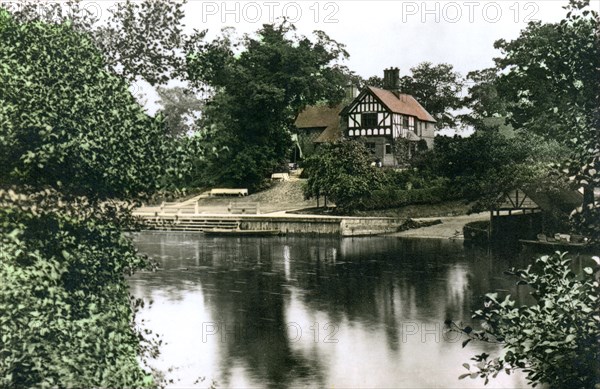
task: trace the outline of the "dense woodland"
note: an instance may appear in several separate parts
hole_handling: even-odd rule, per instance
[[[0,387],[151,387],[165,383],[145,363],[159,351],[160,339],[133,324],[136,310],[143,302],[130,299],[125,276],[153,265],[139,255],[122,231],[136,228],[130,209],[142,201],[217,185],[234,185],[260,190],[272,172],[285,167],[290,155],[294,120],[299,111],[311,104],[334,104],[342,101],[346,84],[376,85],[382,81],[376,77],[364,80],[342,64],[349,55],[344,46],[319,30],[309,37],[298,34],[289,22],[267,25],[250,35],[239,37],[230,29],[209,42],[205,30],[184,34],[184,4],[149,0],[123,3],[101,24],[76,3],[50,4],[41,13],[34,3],[0,9],[0,278]],[[530,183],[550,189],[584,187],[584,203],[570,219],[570,228],[600,242],[600,210],[593,200],[593,189],[600,186],[600,40],[599,17],[586,0],[571,0],[560,23],[531,22],[514,41],[497,40],[496,67],[460,74],[449,64],[417,63],[401,81],[402,92],[414,95],[437,120],[439,127],[474,127],[475,134],[466,138],[436,137],[434,150],[421,149],[402,172],[370,167],[368,150],[358,141],[345,141],[323,146],[304,162],[307,176],[306,196],[328,196],[342,212],[457,199],[471,202],[476,210],[489,209],[501,191]],[[547,293],[546,286],[561,281],[578,305],[557,313],[545,305],[544,312],[513,313],[508,302],[493,301],[479,315],[492,323],[510,315],[511,330],[526,338],[531,325],[539,342],[565,329],[528,322],[527,317],[575,316],[586,325],[541,350],[516,348],[502,359],[480,359],[473,376],[491,377],[504,369],[527,368],[532,382],[545,382],[554,387],[591,387],[598,382],[598,286],[591,269],[581,278],[565,271],[557,280],[526,273],[518,274],[541,288],[541,302],[563,297]],[[151,116],[130,92],[132,84],[142,80],[158,89],[162,110]],[[591,361],[579,369],[574,358]],[[544,369],[550,363],[567,369]],[[167,87],[174,80],[184,86]]]

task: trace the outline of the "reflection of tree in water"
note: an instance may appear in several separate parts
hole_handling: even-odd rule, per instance
[[[221,373],[223,381],[218,383],[227,385],[234,365],[243,365],[258,382],[267,382],[274,387],[286,387],[303,381],[318,382],[324,385],[324,375],[317,356],[307,357],[292,349],[288,337],[284,313],[286,292],[283,264],[283,248],[276,240],[249,238],[207,238],[200,236],[192,237],[180,234],[138,238],[138,246],[142,252],[161,259],[161,271],[140,276],[149,284],[136,288],[149,294],[152,289],[151,285],[159,286],[175,301],[193,284],[201,285],[205,298],[206,305],[211,311],[211,316],[218,319],[218,332],[207,340],[218,342],[221,358]]]
[[[261,382],[264,380],[274,387],[288,387],[306,378],[324,385],[324,376],[317,356],[308,358],[292,349],[288,337],[284,311],[284,300],[286,292],[282,285],[285,281],[280,274],[271,271],[271,261],[261,259],[261,265],[256,269],[214,273],[206,273],[200,276],[202,282],[213,283],[218,293],[213,294],[208,305],[212,311],[212,315],[219,318],[219,330],[218,339],[221,343],[222,356],[221,365],[224,380],[228,381],[232,365],[241,361],[253,377],[259,377]]]
[[[299,351],[290,344],[285,320],[296,320],[285,316],[289,301],[288,284],[300,289],[299,298],[311,312],[326,312],[330,323],[340,324],[345,320],[375,329],[383,327],[390,350],[398,350],[400,329],[404,322],[442,323],[446,318],[469,320],[471,311],[480,307],[479,295],[492,291],[491,285],[514,292],[514,284],[501,273],[509,267],[520,265],[476,249],[464,249],[460,243],[440,240],[412,240],[385,238],[366,238],[350,239],[307,237],[265,238],[210,238],[200,235],[151,235],[138,238],[139,250],[158,258],[162,265],[162,271],[142,275],[134,285],[137,295],[162,290],[174,301],[191,288],[201,288],[212,317],[220,319],[218,342],[222,333],[226,333],[223,343],[219,343],[223,380],[228,381],[234,365],[243,365],[258,382],[266,381],[277,387],[293,386],[303,382],[319,382],[321,387],[325,384],[322,362],[317,349]]]

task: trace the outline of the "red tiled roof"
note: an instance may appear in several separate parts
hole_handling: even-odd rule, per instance
[[[342,103],[338,105],[333,107],[325,106],[307,106],[298,116],[294,124],[298,129],[319,128],[324,128],[323,132],[314,141],[318,143],[331,142],[341,138],[340,119],[339,115],[344,106]]]
[[[407,94],[400,94],[397,96],[392,92],[384,89],[368,86],[367,88],[390,110],[395,113],[414,116],[423,121],[432,122],[436,122],[436,121],[415,98]]]

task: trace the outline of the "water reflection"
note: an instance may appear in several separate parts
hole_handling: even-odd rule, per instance
[[[496,259],[479,249],[464,249],[461,243],[438,240],[406,240],[391,238],[358,238],[350,239],[303,237],[264,238],[222,238],[199,235],[146,233],[137,237],[138,248],[161,262],[162,270],[155,273],[141,273],[130,279],[134,295],[154,300],[154,305],[141,314],[152,329],[163,335],[168,344],[163,349],[161,368],[175,367],[173,376],[181,379],[174,386],[190,387],[199,376],[209,378],[198,386],[206,386],[213,380],[222,387],[482,387],[482,381],[458,381],[457,376],[465,371],[461,365],[477,352],[494,350],[490,345],[477,345],[462,349],[456,335],[443,333],[443,321],[447,318],[469,322],[471,311],[481,306],[480,296],[492,290],[507,291],[516,296],[527,294],[501,273],[509,267],[525,265],[519,258]],[[512,377],[501,377],[489,387],[524,387],[524,380]]]

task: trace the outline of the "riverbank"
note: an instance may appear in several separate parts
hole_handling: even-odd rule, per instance
[[[400,232],[390,234],[390,236],[402,237],[419,238],[444,239],[463,240],[463,227],[468,223],[476,221],[489,220],[489,213],[485,212],[474,214],[457,216],[434,218],[418,218],[413,220],[418,221],[425,222],[433,220],[440,220],[441,223],[429,226],[419,228],[415,228]]]
[[[477,220],[487,220],[488,214],[464,215],[467,209],[466,205],[459,202],[430,205],[422,205],[408,206],[401,209],[387,210],[350,216],[323,214],[321,209],[314,208],[316,202],[304,200],[302,190],[303,180],[294,180],[275,183],[272,188],[262,192],[241,197],[214,197],[205,193],[183,201],[151,206],[140,207],[133,213],[145,220],[151,229],[174,231],[201,231],[211,228],[239,228],[249,230],[268,230],[277,229],[284,233],[295,233],[334,234],[344,236],[387,235],[403,237],[449,239],[463,239],[462,231],[465,224]],[[232,214],[232,209],[239,208],[241,204],[254,204],[246,207],[252,211],[241,214]]]

